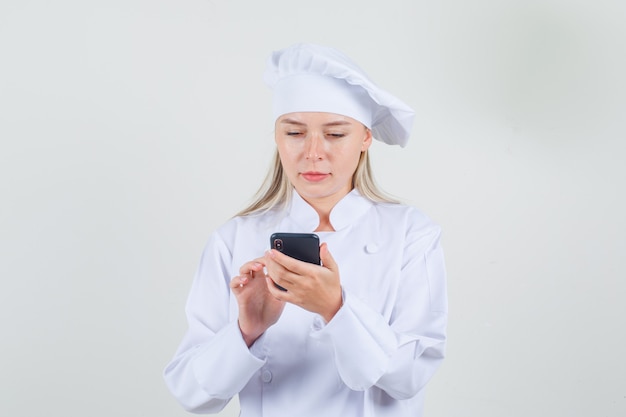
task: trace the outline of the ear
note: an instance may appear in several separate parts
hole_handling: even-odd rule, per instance
[[[366,152],[364,151],[368,150],[372,143],[372,139],[373,139],[371,130],[369,128],[365,128],[365,134],[361,149],[361,152]]]

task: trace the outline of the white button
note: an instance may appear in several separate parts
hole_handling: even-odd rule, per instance
[[[272,379],[272,373],[268,370],[264,370],[261,377],[263,382],[265,383],[269,383]]]
[[[370,243],[366,245],[365,249],[367,253],[371,254],[376,253],[379,249],[378,245],[374,243]]]
[[[318,331],[322,329],[324,326],[324,324],[321,318],[316,316],[313,321],[312,328],[314,331]]]

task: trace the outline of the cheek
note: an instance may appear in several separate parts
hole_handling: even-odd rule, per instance
[[[287,159],[295,159],[299,157],[303,153],[304,147],[302,141],[280,141],[280,140],[276,142],[277,144],[278,151],[282,158]]]
[[[342,165],[353,167],[357,165],[360,158],[361,153],[361,148],[357,146],[352,146],[347,149],[345,149],[341,152],[336,154],[336,160],[341,160]]]
[[[358,165],[358,162],[360,157],[360,153],[356,154],[352,152],[348,152],[350,153],[335,154],[331,162],[332,162],[335,172],[342,177],[351,178],[355,171]]]
[[[279,146],[278,151],[282,166],[284,171],[287,176],[291,178],[294,172],[297,171],[297,167],[301,158],[299,156],[300,152],[296,149],[291,149],[291,147],[283,147]]]
[[[278,144],[277,148],[280,159],[283,165],[284,166],[289,164],[292,159],[292,156],[291,156],[293,152],[290,151],[288,147],[286,147],[282,144]]]

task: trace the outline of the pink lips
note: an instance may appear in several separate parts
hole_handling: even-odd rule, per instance
[[[306,180],[310,182],[319,182],[327,178],[330,174],[320,173],[321,172],[316,172],[310,171],[312,172],[305,172],[300,175]]]

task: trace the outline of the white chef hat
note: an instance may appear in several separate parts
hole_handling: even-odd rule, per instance
[[[372,130],[373,137],[388,144],[406,145],[413,122],[414,111],[404,103],[372,82],[363,71],[345,55],[334,49],[312,44],[300,43],[272,53],[269,59],[264,75],[264,81],[273,91],[273,114],[275,119],[284,114],[295,112],[324,112],[340,114],[357,120]]]

